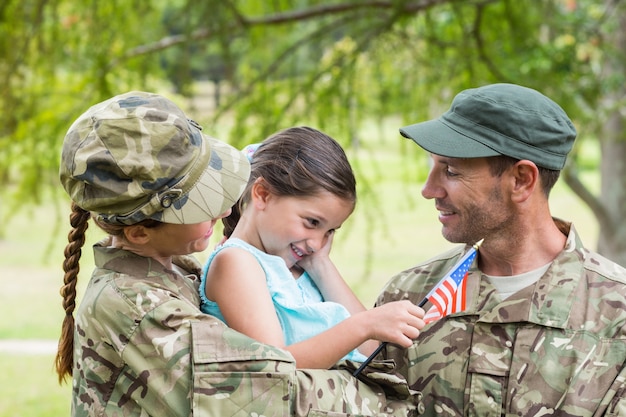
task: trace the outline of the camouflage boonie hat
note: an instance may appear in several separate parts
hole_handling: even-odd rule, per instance
[[[131,225],[147,219],[176,224],[192,224],[211,220],[232,207],[241,195],[249,177],[250,167],[245,155],[233,147],[201,133],[201,127],[189,118],[171,101],[159,95],[145,92],[128,92],[93,106],[77,119],[70,128],[63,143],[60,173],[61,183],[74,202],[83,209],[95,213],[100,221],[111,224]]]

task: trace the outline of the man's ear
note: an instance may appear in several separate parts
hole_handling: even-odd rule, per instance
[[[526,160],[520,160],[511,168],[514,179],[514,185],[512,191],[512,198],[517,202],[522,202],[528,199],[532,194],[536,188],[540,186],[539,173],[537,166],[532,161]]]
[[[149,241],[149,235],[147,232],[145,227],[141,225],[132,225],[124,228],[124,236],[126,240],[130,243],[143,245]]]
[[[251,202],[258,208],[264,208],[268,201],[271,196],[271,193],[269,189],[265,180],[261,176],[255,180],[252,186],[251,191]]]

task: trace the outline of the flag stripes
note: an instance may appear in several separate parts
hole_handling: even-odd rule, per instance
[[[466,307],[466,278],[468,274],[466,273],[461,282],[460,287],[456,288],[448,281],[442,284],[440,291],[435,292],[429,301],[433,304],[429,310],[425,314],[423,320],[427,324],[450,314],[460,311],[464,311]]]
[[[443,317],[450,314],[465,310],[466,306],[466,279],[469,269],[477,255],[476,247],[472,247],[457,264],[429,293],[426,297],[432,305],[425,315],[424,320],[426,324],[430,323]]]

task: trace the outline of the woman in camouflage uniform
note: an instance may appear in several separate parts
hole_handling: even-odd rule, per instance
[[[188,254],[206,249],[215,221],[228,213],[242,192],[249,175],[249,164],[244,155],[230,146],[209,137],[172,102],[159,95],[131,91],[91,107],[72,124],[64,140],[60,172],[61,182],[72,200],[71,231],[65,252],[63,298],[65,315],[56,363],[60,380],[72,376],[72,416],[120,416],[263,415],[268,416],[313,415],[318,411],[367,415],[407,415],[417,408],[411,392],[386,394],[375,382],[375,373],[367,385],[351,377],[348,371],[296,371],[294,358],[285,351],[256,342],[226,327],[220,320],[200,312],[198,295],[200,264]],[[110,235],[94,246],[95,270],[75,315],[77,274],[89,218]]]

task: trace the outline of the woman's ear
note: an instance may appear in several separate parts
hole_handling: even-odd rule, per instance
[[[149,235],[147,232],[145,227],[140,225],[132,225],[124,228],[124,236],[126,240],[130,243],[134,244],[143,245],[149,241]]]
[[[251,201],[253,205],[257,208],[261,209],[265,207],[267,203],[271,196],[271,193],[265,181],[262,177],[258,177],[255,181],[252,186],[251,191]]]
[[[539,179],[539,172],[537,166],[532,162],[528,160],[520,160],[512,168],[512,174],[514,177],[514,184],[512,192],[512,198],[517,202],[521,202],[526,201],[540,184]]]

